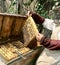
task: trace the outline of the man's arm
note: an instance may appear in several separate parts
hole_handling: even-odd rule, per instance
[[[54,20],[45,18],[36,13],[32,12],[31,15],[35,22],[35,23],[40,24],[44,25],[42,26],[50,30],[53,30],[53,24]]]
[[[40,44],[44,46],[44,47],[49,49],[52,50],[60,50],[60,40],[52,40],[46,37],[43,36],[45,35],[38,33],[36,37],[37,41],[41,43]]]
[[[34,12],[30,11],[28,11],[27,16],[30,16],[34,19],[35,23],[40,24],[42,24],[44,22],[45,18],[44,18],[38,14]]]
[[[45,20],[45,18],[44,18],[38,14],[36,13],[32,13],[32,17],[37,24],[42,24]]]
[[[41,39],[41,44],[45,47],[51,50],[60,50],[60,40],[53,40],[49,39],[46,37],[45,37]]]
[[[40,44],[47,48],[51,50],[60,50],[60,40],[52,40],[46,37],[44,37],[44,35],[43,34],[37,34],[36,38],[38,42],[40,42]],[[47,29],[49,25],[47,24],[47,25],[45,25],[46,24],[45,22],[49,22],[49,24],[51,24],[50,22],[52,21],[53,22],[53,20],[50,20],[50,22],[49,21],[48,19],[44,19],[43,17],[35,13],[32,13],[32,16],[34,20],[37,24],[42,24],[43,23],[44,26],[47,26]],[[44,23],[43,23],[44,22]],[[48,26],[47,25],[48,25]],[[52,26],[51,27],[52,27]],[[52,29],[52,28],[51,28]]]

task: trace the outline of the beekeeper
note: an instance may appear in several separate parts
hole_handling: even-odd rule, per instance
[[[31,15],[34,20],[37,24],[42,24],[42,25],[50,30],[52,30],[52,32],[51,39],[48,38],[44,35],[40,33],[37,33],[36,38],[38,42],[41,42],[39,43],[45,47],[45,48],[37,60],[36,65],[60,65],[60,6],[59,6],[55,8],[54,12],[56,16],[55,15],[54,20],[48,19],[46,19],[35,13],[31,12],[27,13],[30,15]],[[47,32],[48,32],[48,31],[47,30]]]

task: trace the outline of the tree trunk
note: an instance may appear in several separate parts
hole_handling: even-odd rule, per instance
[[[0,12],[4,12],[2,13],[6,12],[7,8],[6,10],[5,1],[6,0],[0,0]]]
[[[37,0],[33,0],[31,4],[30,5],[30,10],[33,11],[34,11],[36,3],[37,3]]]

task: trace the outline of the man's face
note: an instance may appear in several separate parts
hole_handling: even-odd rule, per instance
[[[54,11],[54,18],[53,16],[54,20],[55,25],[56,24],[60,24],[60,6],[57,6]]]
[[[54,22],[55,24],[59,24],[60,26],[60,12],[55,12],[54,18]]]

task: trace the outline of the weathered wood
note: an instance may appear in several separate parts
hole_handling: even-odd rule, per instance
[[[3,17],[4,16],[0,16],[0,34],[1,32],[2,25]]]
[[[1,36],[2,37],[4,38],[9,37],[11,30],[12,23],[13,21],[13,17],[5,16],[7,17],[4,17],[3,23],[2,27]]]
[[[28,18],[20,15],[16,15],[16,16],[13,14],[9,15],[11,14],[6,14],[0,13],[1,16],[3,16],[2,26],[1,31],[1,36],[3,40],[3,38],[8,39],[10,37],[11,37],[15,38],[15,36],[18,36],[19,37],[21,33],[21,31],[23,31],[23,35],[24,41],[25,46],[26,46],[32,42],[35,41],[36,43],[35,38],[35,37],[38,32],[38,30],[34,21],[30,15]],[[22,30],[22,28],[23,28],[23,29]],[[17,39],[18,38],[16,38],[16,39]]]
[[[12,31],[12,35],[17,36],[20,34],[21,30],[22,26],[23,28],[23,23],[25,23],[25,19],[24,21],[23,18],[17,18],[16,16],[16,20],[14,22],[14,29]]]
[[[33,51],[33,49],[29,49],[31,48],[27,46],[30,45],[31,42],[34,43],[36,42],[35,37],[36,33],[38,33],[38,30],[35,23],[34,24],[34,19],[33,21],[32,17],[28,17],[28,18],[25,16],[17,15],[13,15],[0,13],[0,24],[1,22],[0,26],[1,32],[0,36],[1,34],[0,38],[1,36],[0,43],[1,43],[0,46],[0,56],[3,60],[3,63],[6,65],[6,64],[9,65],[16,65],[14,64],[19,65],[21,64],[24,65],[29,62],[36,56],[38,55],[36,55],[38,51],[37,49],[35,52],[35,48]],[[22,31],[24,42],[23,44],[20,40],[20,35],[22,30],[23,32]],[[19,36],[19,40],[18,38]],[[32,44],[31,45],[32,47]],[[25,47],[26,46],[28,47]],[[26,61],[27,60],[29,61]]]
[[[20,32],[23,26],[26,21],[27,17],[25,16],[13,14],[1,13],[0,14],[0,39],[5,38],[5,39],[11,37],[13,36],[11,35],[15,36],[19,36],[20,34]]]
[[[28,17],[24,15],[14,14],[4,13],[0,13],[1,16],[11,16],[18,17],[26,19]]]

